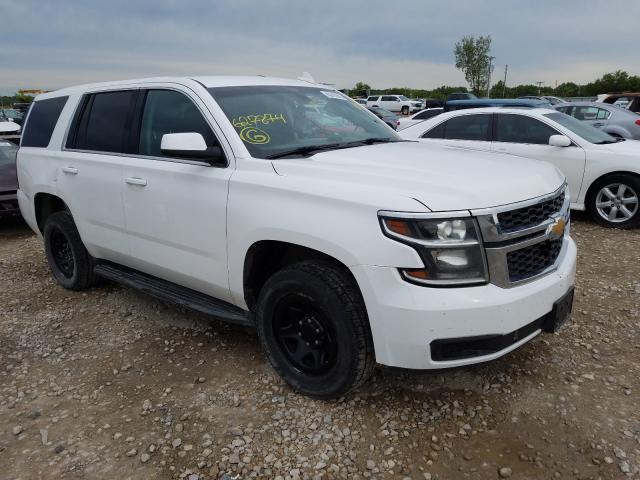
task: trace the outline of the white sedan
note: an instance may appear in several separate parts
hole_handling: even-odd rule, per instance
[[[430,108],[422,110],[409,117],[400,118],[397,123],[397,130],[399,131],[416,124],[431,118],[440,114],[444,111],[442,107],[436,108]]]
[[[403,138],[431,144],[455,145],[465,148],[506,153],[550,162],[559,168],[567,178],[571,194],[571,207],[577,210],[587,210],[595,221],[609,227],[626,228],[640,225],[640,141],[619,139],[610,136],[604,132],[562,113],[548,109],[484,108],[447,112],[402,130],[399,134]]]

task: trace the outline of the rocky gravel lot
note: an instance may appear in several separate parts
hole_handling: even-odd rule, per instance
[[[218,479],[394,478],[403,479],[599,479],[640,478],[640,231],[610,231],[602,228],[575,214],[572,232],[579,245],[577,292],[572,321],[557,334],[540,336],[529,344],[494,363],[452,371],[411,373],[382,367],[358,393],[340,401],[322,402],[300,396],[287,387],[266,363],[254,334],[171,306],[111,283],[81,294],[59,289],[50,276],[39,240],[20,222],[0,222],[0,479]]]

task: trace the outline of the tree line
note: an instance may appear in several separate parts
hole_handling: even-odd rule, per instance
[[[527,95],[551,95],[561,97],[595,97],[599,94],[606,93],[640,92],[640,75],[631,75],[625,71],[620,70],[604,74],[601,78],[585,84],[570,82],[561,83],[557,87],[547,86],[538,87],[534,84],[524,84],[504,87],[503,79],[493,83],[490,89],[490,98],[515,98]],[[472,90],[466,86],[443,86],[433,89],[420,89],[405,87],[396,87],[384,89],[376,89],[363,82],[358,82],[348,93],[352,96],[363,96],[381,94],[399,94],[414,98],[431,98],[444,99],[450,92],[471,92]],[[486,85],[484,92],[478,90],[479,96],[486,96]]]

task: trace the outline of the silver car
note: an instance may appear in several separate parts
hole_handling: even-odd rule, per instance
[[[574,102],[574,103],[559,105],[554,108],[559,111],[591,124],[593,126],[601,129],[612,136],[620,138],[640,140],[640,115],[631,111],[619,107],[614,105],[592,102]]]

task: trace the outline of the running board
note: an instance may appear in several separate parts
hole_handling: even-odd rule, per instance
[[[94,267],[95,274],[108,279],[136,289],[156,298],[170,302],[180,306],[212,316],[227,322],[244,326],[254,326],[251,314],[240,308],[202,293],[116,264],[101,262]]]

